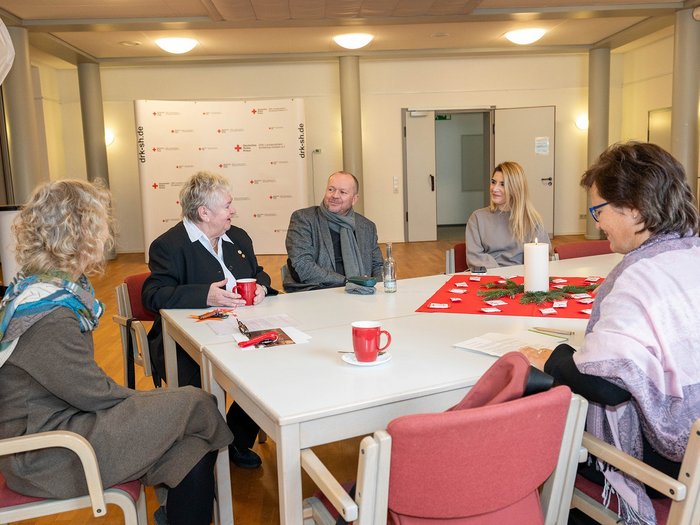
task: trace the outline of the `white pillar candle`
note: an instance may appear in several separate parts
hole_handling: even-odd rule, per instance
[[[524,264],[525,268],[524,277],[524,288],[525,292],[545,291],[549,291],[549,244],[545,243],[538,243],[536,239],[534,243],[528,243],[524,244]]]

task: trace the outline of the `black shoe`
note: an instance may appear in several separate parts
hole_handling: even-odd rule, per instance
[[[239,450],[234,446],[230,446],[229,449],[230,461],[240,468],[252,469],[260,467],[262,463],[261,458],[253,451],[249,449]]]

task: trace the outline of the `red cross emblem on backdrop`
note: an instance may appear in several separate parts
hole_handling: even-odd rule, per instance
[[[154,188],[152,189],[156,189],[158,188],[158,184],[154,182],[152,186]]]
[[[258,113],[257,112],[256,108],[255,110],[254,108],[251,112],[254,114]]]
[[[237,145],[233,148],[238,152],[242,151],[240,150],[242,149],[240,145]]]

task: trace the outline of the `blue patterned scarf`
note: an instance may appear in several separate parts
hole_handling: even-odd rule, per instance
[[[18,338],[39,320],[57,308],[62,307],[70,309],[79,321],[81,332],[93,331],[98,325],[99,319],[104,311],[104,305],[95,298],[94,290],[86,276],[82,275],[77,282],[71,281],[67,273],[60,272],[46,274],[25,276],[20,274],[11,282],[0,305],[0,367],[7,360],[16,345]]]

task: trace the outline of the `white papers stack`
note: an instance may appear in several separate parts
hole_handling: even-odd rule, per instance
[[[308,342],[311,338],[309,335],[294,327],[295,321],[296,320],[285,314],[264,317],[240,319],[251,332],[280,328],[297,344]],[[232,335],[237,342],[245,341],[249,339],[239,332],[237,317],[231,315],[227,318],[220,321],[208,323],[208,325],[217,335],[228,336]]]
[[[480,352],[499,357],[509,352],[518,350],[528,346],[536,348],[553,348],[559,344],[567,341],[569,339],[564,336],[546,334],[524,330],[519,332],[510,334],[496,333],[487,333],[455,344],[454,346],[458,348]]]

